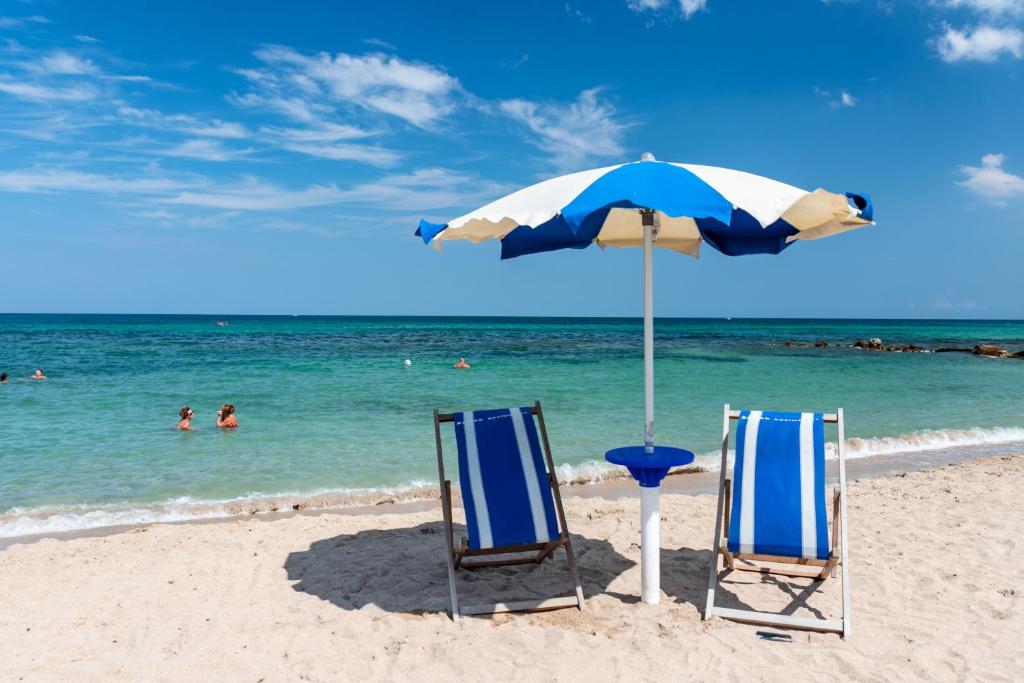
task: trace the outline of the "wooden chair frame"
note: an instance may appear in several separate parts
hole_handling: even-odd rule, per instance
[[[722,451],[715,532],[704,619],[716,616],[751,623],[839,633],[845,638],[851,634],[850,622],[847,529],[847,510],[844,421],[842,408],[833,414],[824,414],[824,422],[838,425],[838,451],[839,485],[833,496],[832,530],[830,556],[825,560],[767,555],[751,553],[734,553],[728,550],[728,535],[732,488],[728,472],[728,457],[730,420],[739,420],[740,411],[732,411],[727,403],[724,407]],[[809,578],[821,581],[836,575],[837,565],[842,573],[842,619],[834,620],[794,617],[787,615],[718,607],[714,604],[718,578],[718,555],[723,556],[724,569]],[[759,563],[769,563],[782,566],[768,566]]]
[[[471,550],[465,537],[456,546],[452,518],[451,481],[445,477],[441,430],[441,423],[455,422],[455,414],[433,411],[442,508],[445,530],[446,553],[453,621],[457,622],[460,616],[467,615],[520,611],[538,611],[576,606],[585,610],[585,602],[568,531],[558,483],[540,402],[536,401],[529,412],[536,416],[547,468],[547,479],[552,492],[560,530],[559,538],[549,542],[512,545],[494,548]],[[538,564],[551,557],[559,547],[564,548],[576,595],[547,599],[463,606],[459,607],[454,571],[459,568],[480,568],[534,563]],[[532,557],[500,558],[496,556],[536,552]],[[465,561],[471,557],[492,557],[493,559]]]

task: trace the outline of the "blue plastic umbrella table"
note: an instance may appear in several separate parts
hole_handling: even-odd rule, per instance
[[[605,456],[611,462],[626,466],[639,483],[641,495],[641,598],[647,604],[657,604],[660,596],[660,533],[659,498],[660,482],[672,467],[692,463],[693,453],[682,449],[654,444],[653,335],[653,246],[696,257],[703,242],[729,256],[756,254],[778,254],[796,242],[822,238],[873,224],[873,207],[867,195],[850,193],[838,194],[819,189],[811,192],[757,175],[724,168],[657,161],[649,152],[638,161],[555,177],[517,191],[442,225],[421,220],[416,234],[439,250],[445,240],[467,240],[477,243],[493,239],[501,240],[501,259],[568,248],[581,249],[592,245],[620,247],[638,246],[643,248],[644,329],[643,334],[645,404],[643,444],[612,449]]]

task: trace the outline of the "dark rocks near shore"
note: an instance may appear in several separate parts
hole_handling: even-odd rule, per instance
[[[928,349],[914,344],[908,344],[904,345],[899,345],[886,348],[886,351],[890,351],[900,353],[904,352],[909,353],[926,353],[930,352]]]
[[[1008,351],[994,344],[979,344],[974,347],[973,351],[974,355],[1004,358],[1012,355]]]
[[[848,347],[868,351],[902,353],[966,353],[982,357],[1024,359],[1024,350],[1012,352],[994,344],[977,344],[972,348],[944,347],[932,350],[915,344],[903,344],[891,346],[886,346],[879,337],[869,339],[859,339]],[[809,342],[787,340],[783,343],[786,347],[799,348],[807,348],[813,345]],[[844,344],[832,344],[827,340],[818,340],[813,343],[814,348],[844,347]]]
[[[937,353],[968,353],[979,356],[999,358],[1011,358],[1024,359],[1024,351],[1013,353],[995,344],[978,344],[971,348],[942,348],[934,350]]]
[[[860,339],[852,345],[856,348],[875,351],[881,351],[885,350],[881,339],[877,338],[873,338],[869,340]]]

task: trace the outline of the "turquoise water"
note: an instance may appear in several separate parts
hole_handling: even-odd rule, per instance
[[[0,369],[15,378],[0,390],[0,536],[128,521],[222,514],[256,504],[263,510],[282,504],[325,505],[357,500],[362,491],[409,492],[436,479],[431,410],[482,409],[543,401],[556,457],[566,478],[601,476],[604,450],[641,441],[643,408],[641,326],[639,319],[488,319],[297,317],[227,317],[228,326],[218,327],[210,316],[0,315]],[[1024,442],[1024,361],[987,359],[964,354],[877,354],[846,348],[786,348],[782,340],[851,342],[866,337],[934,347],[993,342],[1014,350],[1024,349],[1024,321],[671,320],[656,321],[656,429],[658,441],[711,455],[719,438],[722,404],[795,410],[845,408],[853,455],[990,442]],[[240,428],[231,434],[214,429],[214,412],[225,401],[237,405]],[[186,403],[196,411],[195,433],[174,431],[178,409]],[[51,377],[43,383],[24,380],[38,366]],[[450,369],[460,355],[474,366],[468,372]]]

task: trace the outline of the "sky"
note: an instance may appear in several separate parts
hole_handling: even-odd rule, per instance
[[[638,159],[647,150],[664,160],[738,168],[802,187],[871,195],[878,225],[821,241],[799,243],[779,256],[726,257],[706,247],[699,261],[658,249],[655,258],[655,312],[662,316],[1022,318],[1021,272],[1024,249],[1024,0],[523,0],[516,2],[189,2],[163,3],[0,0],[0,312],[633,316],[641,313],[641,255],[639,249],[571,250],[500,262],[498,243],[448,243],[440,255],[412,235],[420,218],[442,223],[523,186],[562,173]]]

